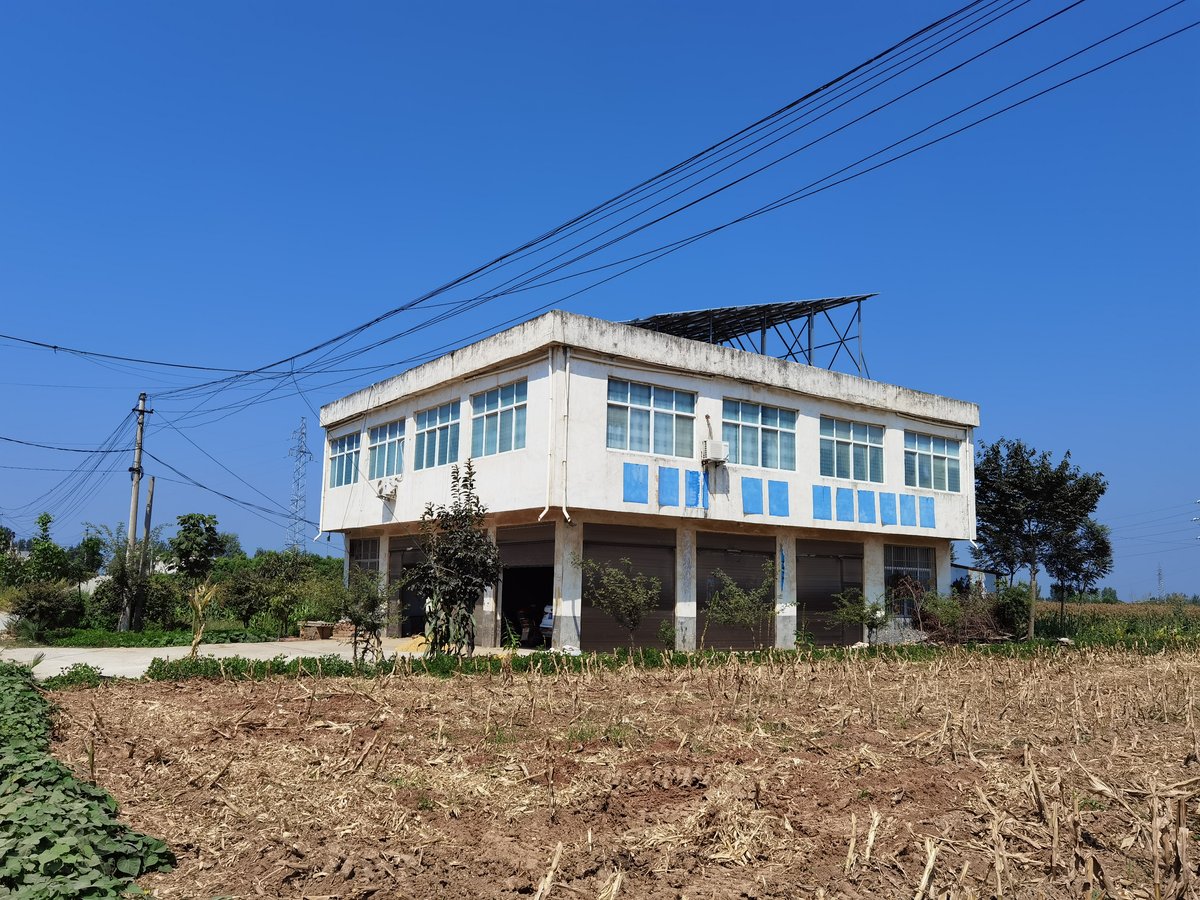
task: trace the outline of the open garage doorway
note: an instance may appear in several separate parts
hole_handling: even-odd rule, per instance
[[[498,594],[497,627],[497,642],[499,646],[535,649],[550,647],[552,633],[554,592],[554,525],[518,526],[498,529],[496,538],[501,560],[502,571]]]

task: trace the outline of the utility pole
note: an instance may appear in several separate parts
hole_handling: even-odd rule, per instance
[[[138,405],[133,411],[138,413],[133,465],[130,469],[132,480],[131,497],[127,538],[127,550],[126,563],[127,567],[134,565],[134,552],[136,548],[137,518],[140,482],[143,473],[142,461],[145,415],[154,411],[146,409],[147,394],[143,392],[139,394]],[[133,612],[130,601],[127,596],[122,604],[122,608],[117,630],[124,632],[130,630]]]

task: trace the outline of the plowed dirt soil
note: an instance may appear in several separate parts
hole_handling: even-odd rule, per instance
[[[143,879],[142,887],[160,897],[706,898],[881,897],[1196,897],[1200,750],[1195,717],[1200,662],[1194,655],[1066,651],[1018,660],[955,653],[925,664],[893,660],[730,662],[685,669],[430,678],[407,676],[368,680],[302,678],[258,682],[119,683],[54,695],[60,709],[56,755],[113,793],[133,827],[167,840],[179,857],[176,871]]]

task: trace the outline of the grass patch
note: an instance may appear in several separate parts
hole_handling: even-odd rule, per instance
[[[192,631],[186,630],[127,632],[116,632],[100,629],[61,629],[47,633],[45,645],[57,647],[79,648],[150,647],[189,646],[192,640]],[[207,644],[254,643],[269,641],[276,638],[240,629],[206,630],[201,642]]]

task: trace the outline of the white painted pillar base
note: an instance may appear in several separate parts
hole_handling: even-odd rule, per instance
[[[583,552],[583,523],[568,524],[561,519],[555,523],[554,588],[554,622],[552,645],[555,649],[571,646],[578,648],[580,644],[580,626],[582,610],[582,570],[578,562]]]
[[[879,537],[866,537],[864,541],[863,576],[863,594],[868,604],[880,604],[886,607],[886,596],[884,539]],[[861,641],[867,641],[867,629],[864,625]]]
[[[477,646],[490,648],[498,646],[499,628],[497,586],[493,585],[485,588],[474,612],[476,642]],[[495,544],[497,532],[495,526],[489,526],[487,530],[490,540]]]
[[[695,650],[697,637],[697,577],[696,564],[697,558],[696,529],[682,526],[676,532],[675,574],[676,596],[674,621],[675,635],[675,649],[683,651]]]
[[[780,533],[776,538],[775,577],[775,647],[781,649],[793,649],[796,643],[797,621],[797,572],[796,539],[789,533]]]

